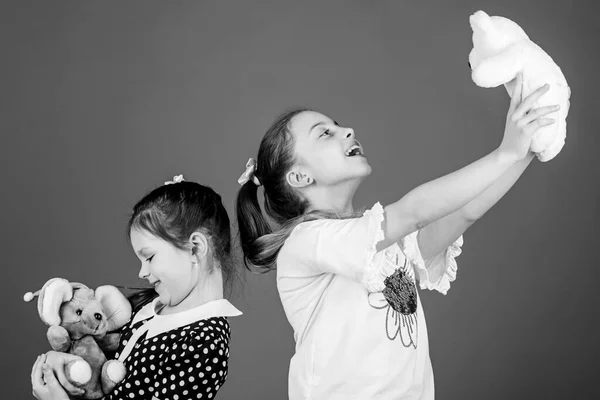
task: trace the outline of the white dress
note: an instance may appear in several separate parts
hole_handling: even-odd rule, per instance
[[[428,400],[434,398],[434,383],[429,351],[426,323],[416,287],[416,280],[422,289],[433,289],[445,294],[456,276],[456,263],[454,258],[461,253],[462,236],[446,250],[428,260],[423,260],[417,243],[417,231],[384,250],[376,253],[376,245],[384,236],[381,226],[384,218],[384,209],[378,203],[359,218],[341,220],[327,219],[302,223],[295,228],[280,251],[277,262],[277,286],[286,315],[294,331],[296,351],[290,363],[288,396],[292,400],[340,400],[365,399],[374,400],[419,399]]]

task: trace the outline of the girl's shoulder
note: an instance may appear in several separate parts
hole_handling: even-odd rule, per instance
[[[305,245],[315,244],[316,241],[329,241],[334,242],[349,236],[355,236],[357,233],[367,231],[377,231],[381,229],[381,224],[384,219],[384,210],[381,204],[377,202],[370,208],[356,213],[355,215],[346,217],[342,216],[336,217],[334,216],[314,219],[297,224],[292,230],[288,238],[284,244],[292,244]]]
[[[342,228],[347,225],[355,224],[358,220],[375,219],[382,219],[384,215],[384,210],[381,203],[377,202],[370,208],[357,211],[352,215],[337,215],[333,213],[329,213],[323,212],[321,217],[312,218],[312,219],[298,223],[291,232],[293,233],[299,230],[320,230],[326,227]]]
[[[294,276],[301,274],[315,276],[325,273],[330,273],[355,276],[361,275],[366,265],[370,264],[370,260],[375,252],[377,243],[383,239],[384,235],[382,223],[384,219],[383,210],[379,202],[355,218],[321,219],[298,225],[286,240],[279,252],[277,260],[278,270],[284,269],[277,275],[283,277],[287,274]]]
[[[227,318],[222,316],[217,316],[199,320],[183,327],[177,328],[181,336],[185,335],[191,340],[205,340],[203,341],[212,340],[222,340],[229,341],[231,333],[231,328]]]
[[[212,317],[194,322],[186,326],[177,328],[159,335],[155,344],[164,343],[167,357],[179,359],[198,359],[202,358],[213,357],[218,353],[222,356],[227,356],[229,351],[230,338],[231,332],[229,324],[226,317]]]

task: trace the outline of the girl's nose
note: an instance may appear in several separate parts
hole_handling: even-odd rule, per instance
[[[347,128],[346,137],[347,138],[354,138],[355,136],[354,130],[352,128]]]
[[[149,276],[149,272],[147,268],[143,263],[141,267],[140,268],[140,272],[139,270],[138,276],[142,279],[144,279],[148,277]]]

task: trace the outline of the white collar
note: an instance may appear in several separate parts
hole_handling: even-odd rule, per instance
[[[155,317],[146,324],[148,331],[146,338],[151,338],[167,331],[181,327],[200,320],[215,317],[229,317],[242,315],[242,313],[231,304],[228,300],[224,299],[214,300],[194,308],[174,314],[162,315],[155,313],[162,307],[157,298],[153,301],[142,308],[135,316],[132,322],[132,325],[149,318]]]

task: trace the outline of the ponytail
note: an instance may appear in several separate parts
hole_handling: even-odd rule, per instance
[[[240,236],[241,246],[244,256],[244,264],[249,270],[251,266],[255,266],[260,269],[265,268],[267,273],[271,268],[269,261],[263,259],[258,248],[255,244],[256,239],[272,233],[272,230],[261,211],[258,199],[258,187],[252,180],[244,183],[238,193],[236,201],[236,211]]]
[[[146,287],[144,288],[115,285],[122,293],[125,291],[129,291],[129,293],[124,295],[131,305],[132,309],[132,315],[136,314],[139,310],[159,296],[153,287]]]
[[[236,204],[236,210],[242,250],[244,255],[244,264],[249,271],[254,267],[258,269],[259,273],[265,273],[276,269],[276,262],[280,250],[296,226],[300,223],[322,219],[337,219],[354,218],[356,214],[341,216],[332,212],[317,210],[302,214],[283,223],[278,230],[273,231],[260,209],[257,193],[258,187],[250,181],[244,184],[238,193]]]
[[[132,293],[127,296],[127,300],[128,299],[132,307],[132,313],[135,314],[143,307],[154,300],[158,295],[154,288],[143,288],[141,289],[137,289]]]

